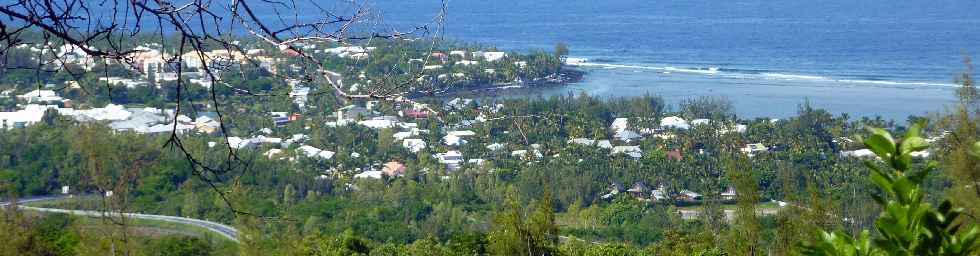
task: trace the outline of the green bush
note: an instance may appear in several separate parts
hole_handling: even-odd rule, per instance
[[[872,170],[871,180],[884,192],[885,196],[871,195],[883,211],[875,223],[877,234],[873,239],[869,231],[865,230],[856,238],[838,231],[831,233],[822,230],[819,241],[804,245],[807,255],[975,255],[980,252],[980,229],[973,224],[966,228],[956,221],[963,210],[953,206],[949,200],[944,200],[937,208],[923,200],[924,194],[921,186],[926,176],[937,167],[932,161],[921,171],[910,170],[912,165],[911,153],[924,149],[928,146],[926,141],[918,135],[922,124],[913,124],[901,140],[893,139],[890,133],[882,129],[869,128],[870,137],[864,141],[865,146],[875,153],[888,168],[882,168],[879,164],[872,161],[866,161],[865,165]],[[976,143],[973,149],[973,157],[980,157],[980,143]]]

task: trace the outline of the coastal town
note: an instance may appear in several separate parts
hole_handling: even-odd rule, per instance
[[[657,118],[639,116],[613,118],[600,133],[581,137],[568,137],[563,143],[543,145],[526,139],[517,141],[508,136],[525,131],[510,129],[488,129],[484,126],[500,125],[500,120],[507,120],[514,111],[503,101],[458,98],[406,104],[369,100],[354,100],[341,107],[308,106],[310,87],[296,80],[283,82],[291,87],[288,97],[295,111],[271,111],[258,114],[265,120],[251,130],[231,129],[236,132],[224,133],[218,112],[209,111],[176,114],[174,109],[109,103],[101,107],[74,108],[72,100],[64,98],[51,86],[21,93],[7,88],[0,97],[16,100],[17,110],[0,112],[0,123],[4,129],[20,129],[47,122],[52,118],[66,118],[79,123],[98,123],[116,133],[133,133],[149,136],[174,134],[208,139],[207,146],[213,150],[253,151],[270,160],[287,162],[310,161],[322,164],[317,179],[351,178],[348,189],[357,189],[356,179],[396,179],[411,171],[418,173],[439,173],[442,179],[452,179],[451,173],[472,170],[491,171],[505,161],[519,165],[533,165],[540,162],[568,160],[566,148],[582,149],[632,161],[651,157],[649,151],[656,151],[670,161],[682,161],[689,154],[706,154],[704,146],[697,141],[691,146],[674,146],[693,130],[709,130],[720,136],[743,136],[749,129],[748,125],[732,120],[688,119],[675,115],[667,115]],[[700,204],[705,196],[687,187],[666,188],[664,183],[649,184],[640,180],[627,187],[614,180],[599,198],[611,200],[621,193],[644,202],[683,205]],[[336,142],[318,143],[311,139],[311,132],[329,133],[352,127],[376,132],[378,140],[387,140],[401,149],[387,159],[369,155],[364,149],[348,148]],[[176,76],[159,70],[158,64],[144,60],[140,66],[148,76],[127,78],[117,77],[99,78],[103,81],[127,87],[151,86]],[[750,159],[761,154],[786,150],[785,145],[777,142],[768,145],[757,141],[748,141],[737,145],[740,152]],[[325,49],[325,52],[350,58],[364,58],[370,48]],[[840,157],[866,158],[875,156],[868,148],[839,152]],[[731,185],[717,192],[723,203],[734,203],[738,193]],[[483,56],[485,61],[498,61],[506,54],[491,53]],[[843,146],[854,142],[846,136],[834,139]],[[205,87],[214,85],[191,78],[192,85]],[[423,159],[433,159],[437,166],[417,164]],[[916,157],[929,158],[929,151],[913,152]],[[339,161],[338,157],[345,159],[372,159],[368,161]],[[64,88],[71,89],[75,83],[68,81]],[[453,51],[451,55],[465,55],[465,52]],[[778,118],[763,123],[779,123]],[[445,121],[438,116],[452,117]],[[585,158],[573,159],[581,163]]]
[[[107,103],[102,106],[78,104],[59,93],[83,88],[77,80],[68,80],[58,84],[49,83],[29,91],[4,88],[0,96],[15,104],[0,113],[0,128],[21,129],[62,117],[78,123],[96,123],[115,133],[133,133],[147,136],[168,135],[189,136],[206,140],[211,151],[254,152],[272,161],[316,163],[303,168],[316,168],[317,180],[347,180],[346,189],[358,190],[357,180],[369,179],[381,180],[396,179],[409,173],[433,173],[446,180],[452,179],[452,174],[474,170],[491,172],[502,166],[527,166],[552,161],[584,162],[581,150],[635,162],[657,155],[668,161],[683,161],[707,154],[705,144],[691,134],[706,130],[719,137],[730,136],[742,138],[733,146],[750,160],[758,155],[788,150],[783,141],[744,140],[750,125],[777,124],[779,119],[747,120],[696,118],[686,119],[679,115],[612,117],[604,128],[586,136],[569,136],[559,143],[529,140],[519,125],[508,125],[517,111],[508,105],[519,101],[472,98],[431,98],[425,101],[399,101],[341,99],[333,106],[311,100],[311,92],[325,90],[328,84],[277,77],[287,93],[281,96],[292,106],[260,112],[226,113],[225,120],[240,114],[253,115],[248,130],[234,125],[223,126],[222,116],[204,101],[195,111],[176,112],[174,107]],[[187,86],[208,89],[224,82],[220,74],[239,65],[253,64],[273,77],[278,73],[298,71],[303,68],[285,61],[300,54],[284,46],[272,55],[266,48],[241,51],[217,50],[184,53],[178,58],[157,49],[160,45],[145,45],[135,49],[128,76],[97,76],[100,86],[134,89],[149,87],[164,90],[181,78]],[[479,75],[495,75],[501,64],[516,69],[531,69],[522,57],[494,51],[447,50],[428,53],[405,61],[422,72],[414,79],[420,88],[452,80],[463,81]],[[701,204],[705,193],[714,193],[721,203],[734,203],[738,193],[731,184],[712,191],[666,181],[674,178],[660,177],[653,185],[642,179],[624,187],[622,180],[613,180],[598,198],[611,201],[621,193],[642,202],[683,206]],[[331,133],[350,128],[371,131],[377,141],[367,144],[391,144],[400,149],[391,154],[380,152],[375,147],[359,148],[328,140],[310,138],[315,133]],[[320,49],[315,45],[296,45],[312,54],[354,62],[370,60],[377,47],[347,46]],[[352,93],[369,90],[370,77],[362,71],[337,77],[333,85]],[[54,48],[55,55],[87,71],[98,67],[96,60],[69,46]],[[875,154],[868,149],[839,150],[839,157],[873,158]],[[855,143],[852,139],[843,136],[833,139],[843,149]],[[505,86],[523,86],[522,75],[512,76]],[[565,64],[580,65],[588,60],[568,57]],[[929,158],[929,151],[917,151],[912,156]],[[25,50],[44,54],[47,50],[30,47]],[[480,81],[495,86],[502,84],[484,79]],[[179,74],[172,63],[181,60]],[[555,79],[557,72],[542,79]],[[942,139],[942,134],[929,142]],[[424,164],[429,159],[437,164]]]
[[[115,0],[19,0],[0,3],[0,256],[105,255],[150,256],[275,255],[532,256],[980,255],[980,100],[973,55],[980,50],[976,1],[531,1]]]

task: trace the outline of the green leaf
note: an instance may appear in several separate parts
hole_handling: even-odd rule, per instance
[[[975,157],[980,158],[980,141],[977,141],[972,145],[970,153],[972,155]]]
[[[928,142],[924,139],[920,137],[907,137],[902,140],[901,146],[901,154],[905,154],[926,149],[928,146]]]
[[[924,125],[923,122],[915,122],[911,124],[911,125],[908,129],[904,137],[907,139],[913,137],[920,137],[920,132],[923,125]]]
[[[893,158],[891,162],[892,167],[899,171],[903,172],[903,173],[907,171],[911,165],[911,156],[907,153],[903,153],[898,156]]]
[[[870,177],[871,181],[876,184],[884,190],[889,192],[892,191],[892,187],[893,181],[889,176],[884,175],[880,172],[872,172],[872,173]]]
[[[880,128],[868,127],[867,129],[871,135],[866,139],[864,141],[865,146],[872,151],[879,157],[887,161],[896,152],[896,148],[894,140],[890,134],[886,131]]]
[[[920,171],[912,173],[907,175],[908,179],[913,182],[919,184],[923,182],[928,175],[933,169],[927,168]]]

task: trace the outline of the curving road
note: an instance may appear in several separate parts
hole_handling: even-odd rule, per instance
[[[161,215],[144,214],[134,213],[112,213],[99,211],[79,210],[71,210],[48,208],[42,208],[19,205],[18,207],[21,209],[43,212],[60,213],[83,216],[91,216],[100,217],[108,214],[130,218],[147,220],[151,220],[168,222],[195,226],[207,229],[237,243],[238,231],[233,227],[219,223],[210,221],[181,217]],[[17,203],[23,203],[61,199],[66,198],[61,196],[44,196],[18,200]],[[0,207],[9,205],[9,202],[0,202]]]

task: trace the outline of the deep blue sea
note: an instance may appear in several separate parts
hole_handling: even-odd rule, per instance
[[[561,88],[536,91],[531,95],[547,95],[585,92],[600,97],[636,96],[647,93],[662,96],[671,102],[702,95],[723,96],[733,100],[740,117],[784,117],[796,113],[798,105],[807,100],[813,105],[837,113],[847,112],[852,116],[881,116],[902,121],[909,115],[941,110],[953,101],[954,76],[964,70],[963,56],[980,54],[980,2],[969,0],[932,1],[834,0],[779,1],[765,0],[694,0],[672,1],[628,0],[589,1],[571,0],[506,1],[502,0],[453,0],[448,2],[448,14],[443,37],[489,45],[512,51],[552,50],[556,42],[567,42],[573,57],[589,58],[585,81]],[[372,2],[388,26],[405,28],[430,21],[439,9],[439,1],[415,0],[385,0]],[[714,67],[717,72],[704,72]]]

